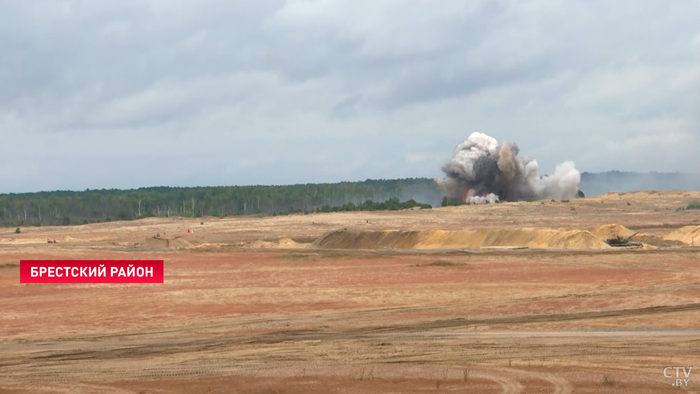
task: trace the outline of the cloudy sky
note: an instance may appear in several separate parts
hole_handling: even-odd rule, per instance
[[[280,184],[404,177],[439,177],[455,146],[475,130],[518,143],[523,155],[537,158],[542,172],[552,172],[556,164],[571,158],[581,171],[627,170],[700,172],[700,2],[691,0],[623,1],[532,0],[528,1],[326,0],[203,0],[193,1],[171,0],[0,0],[0,192],[66,189],[253,184]]]

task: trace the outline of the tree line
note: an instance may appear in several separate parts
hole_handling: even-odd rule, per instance
[[[178,187],[153,187],[128,190],[109,189],[77,191],[53,191],[32,193],[0,194],[0,206],[3,226],[23,226],[84,224],[117,220],[130,220],[149,217],[164,217],[177,216],[184,217],[252,215],[274,215],[294,213],[369,210],[390,210],[416,207],[427,208],[440,203],[442,193],[432,178],[408,178],[391,180],[368,180],[360,182],[344,182],[328,184],[308,184],[272,186]]]
[[[408,178],[388,180],[369,180],[357,182],[271,186],[171,187],[152,187],[127,190],[109,189],[77,191],[52,191],[32,193],[0,194],[0,222],[4,226],[55,225],[83,224],[116,220],[129,220],[150,217],[179,216],[183,217],[251,215],[275,215],[295,213],[368,210],[386,210],[433,206],[457,205],[463,202],[443,198],[443,193],[432,178]],[[611,192],[649,189],[662,190],[677,189],[700,190],[700,175],[676,173],[636,173],[613,171],[605,173],[582,173],[581,186],[588,196]]]

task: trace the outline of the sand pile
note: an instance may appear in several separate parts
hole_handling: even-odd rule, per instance
[[[445,231],[438,230],[422,231],[336,231],[329,233],[315,241],[312,246],[317,248],[340,249],[381,249],[385,248],[402,249],[452,249],[492,247],[522,247],[552,249],[606,249],[610,248],[607,244],[588,231],[582,230],[548,229],[524,228],[522,229],[499,229],[477,230]]]
[[[664,240],[675,241],[679,241],[689,245],[696,246],[700,246],[700,225],[696,226],[689,226],[683,227],[670,233],[663,237]]]
[[[610,246],[590,232],[585,230],[542,229],[537,231],[537,237],[527,246],[539,248],[562,249],[608,249]]]
[[[245,243],[241,246],[255,248],[271,248],[290,249],[294,249],[305,248],[309,245],[304,243],[299,243],[289,238],[282,238],[275,241],[268,241],[258,240],[250,242]]]
[[[624,239],[628,239],[638,233],[618,224],[607,224],[591,228],[590,232],[598,238],[602,240],[614,239],[615,238],[620,237]]]

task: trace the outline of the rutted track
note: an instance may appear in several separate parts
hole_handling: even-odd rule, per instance
[[[104,345],[104,340],[90,344],[82,343],[90,348],[82,350],[51,351],[43,344],[25,344],[39,354],[28,355],[14,362],[89,360],[111,359],[137,355],[141,357],[223,349],[234,346],[247,345],[267,345],[293,341],[332,341],[374,339],[385,338],[386,334],[407,333],[422,333],[436,330],[461,328],[477,326],[519,325],[523,324],[638,316],[687,312],[700,310],[700,303],[692,304],[648,307],[644,308],[559,314],[543,314],[484,319],[459,319],[438,320],[391,326],[379,326],[345,330],[329,329],[277,330],[256,334],[225,336],[220,335],[212,338],[188,339],[187,335],[171,336],[174,342],[165,337],[160,337],[156,340],[147,340],[137,341],[122,347]],[[0,355],[0,366],[13,365],[12,361]],[[205,326],[189,330],[202,330]],[[115,335],[112,340],[119,338]]]

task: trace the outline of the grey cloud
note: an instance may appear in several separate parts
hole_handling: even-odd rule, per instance
[[[0,136],[5,148],[0,156],[0,192],[53,188],[122,187],[162,184],[182,185],[332,181],[378,177],[440,176],[440,166],[449,159],[455,145],[476,130],[520,144],[522,155],[536,157],[543,173],[551,172],[555,164],[571,158],[582,171],[635,170],[696,171],[700,166],[700,70],[700,5],[694,2],[578,1],[420,1],[322,0],[204,1],[165,0],[104,2],[82,1],[0,0]],[[31,158],[31,164],[12,170],[22,158]],[[80,163],[103,156],[88,169]],[[47,179],[48,167],[59,174]]]

